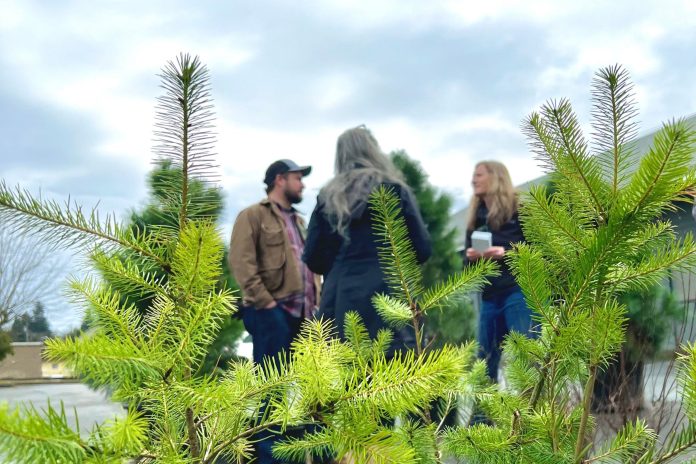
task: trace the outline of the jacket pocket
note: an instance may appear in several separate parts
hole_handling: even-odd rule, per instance
[[[274,291],[281,287],[283,283],[283,269],[286,259],[284,233],[282,228],[275,226],[268,226],[262,223],[259,256],[260,254],[259,271],[264,284],[269,291]]]

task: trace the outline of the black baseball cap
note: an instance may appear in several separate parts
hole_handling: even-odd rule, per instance
[[[301,172],[303,176],[309,175],[311,171],[311,166],[299,166],[294,161],[287,159],[281,159],[271,164],[266,171],[264,181],[265,185],[271,186],[278,174],[284,174],[290,172]]]

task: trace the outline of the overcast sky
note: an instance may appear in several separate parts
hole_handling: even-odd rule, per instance
[[[158,70],[181,51],[199,55],[209,68],[217,115],[218,155],[227,202],[222,229],[227,235],[238,210],[263,196],[262,174],[273,160],[287,157],[315,167],[308,179],[304,212],[311,210],[317,190],[331,177],[336,137],[345,129],[362,123],[371,128],[385,151],[404,149],[422,164],[432,183],[453,195],[458,208],[469,202],[471,174],[475,161],[494,158],[508,164],[515,184],[531,180],[542,173],[528,151],[519,127],[521,119],[549,98],[569,97],[584,125],[589,126],[590,83],[597,68],[621,62],[630,72],[635,82],[643,133],[658,127],[663,120],[696,113],[696,3],[684,1],[472,1],[370,0],[179,2],[147,1],[105,1],[42,2],[0,0],[0,177],[49,197],[74,199],[122,215],[144,203],[147,194],[145,180],[150,164],[155,98],[160,94]],[[77,323],[80,317],[74,310],[52,308],[51,324],[60,330]]]

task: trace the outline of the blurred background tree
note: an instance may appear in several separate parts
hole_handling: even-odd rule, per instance
[[[13,342],[31,342],[40,341],[44,338],[53,336],[52,332],[45,314],[44,307],[41,302],[36,302],[31,313],[25,312],[18,315],[14,318],[10,330],[10,337]]]
[[[177,230],[178,226],[177,212],[169,210],[171,202],[167,196],[172,184],[181,183],[180,171],[172,167],[170,162],[166,161],[157,164],[149,176],[148,183],[150,194],[146,207],[131,212],[129,223],[132,230],[139,234],[148,233],[155,229]],[[211,373],[226,366],[227,362],[236,357],[236,347],[243,331],[242,321],[231,316],[224,321],[215,340],[210,346],[201,369],[203,373]],[[217,222],[223,209],[222,190],[194,179],[189,181],[190,204],[194,207],[192,219],[206,219]],[[150,295],[145,297],[121,287],[118,282],[102,268],[102,275],[106,281],[118,288],[126,303],[135,305],[144,314],[152,303]],[[231,289],[239,289],[227,265],[227,257],[228,251],[226,247],[222,264],[223,272],[218,282],[218,287],[226,286]],[[121,254],[122,261],[136,262],[140,266],[146,266],[145,262],[134,254]],[[152,268],[148,270],[160,279],[167,279],[167,273],[164,269]],[[89,315],[86,322],[89,327]]]

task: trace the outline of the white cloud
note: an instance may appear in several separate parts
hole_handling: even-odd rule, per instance
[[[105,4],[83,1],[59,4],[22,1],[3,1],[0,22],[0,62],[6,90],[37,107],[81,114],[94,128],[79,150],[103,160],[126,160],[133,178],[117,179],[130,187],[123,197],[105,197],[103,207],[121,212],[143,200],[145,171],[149,169],[155,98],[159,93],[157,71],[181,50],[199,54],[210,69],[218,118],[217,127],[221,180],[230,204],[227,215],[263,196],[262,173],[271,162],[284,156],[315,167],[307,182],[305,209],[310,207],[318,190],[332,175],[336,138],[344,129],[364,122],[373,130],[385,151],[402,148],[421,162],[432,183],[454,194],[458,205],[468,202],[472,167],[479,159],[497,159],[509,166],[515,184],[525,182],[541,174],[520,133],[519,121],[534,104],[558,96],[570,96],[585,127],[589,118],[590,77],[598,67],[622,62],[633,75],[645,130],[673,111],[693,111],[696,91],[688,56],[664,54],[665,43],[694,35],[696,4],[685,1],[664,6],[662,2],[592,2],[503,0],[485,2],[394,0],[360,2],[337,0],[300,3],[283,0],[252,3],[240,1],[227,3],[118,2]],[[88,204],[95,202],[106,179],[92,179],[88,167],[77,162],[56,172],[30,164],[1,172],[4,178],[36,188],[62,182],[65,190],[88,183],[95,186],[94,196],[80,197]],[[528,82],[505,82],[520,91],[497,96],[496,75],[486,75],[481,69],[528,78]],[[507,38],[494,48],[477,37],[478,32]],[[421,60],[434,56],[431,67],[417,65]],[[267,118],[255,116],[270,109],[278,112]],[[247,106],[231,108],[231,87],[237,103]],[[666,87],[667,77],[681,91]],[[441,48],[427,49],[431,42]]]
[[[315,85],[315,90],[316,94],[314,98],[316,107],[322,111],[329,111],[338,107],[347,102],[354,93],[356,89],[355,77],[344,73],[332,73],[328,75],[320,77],[318,81]]]

